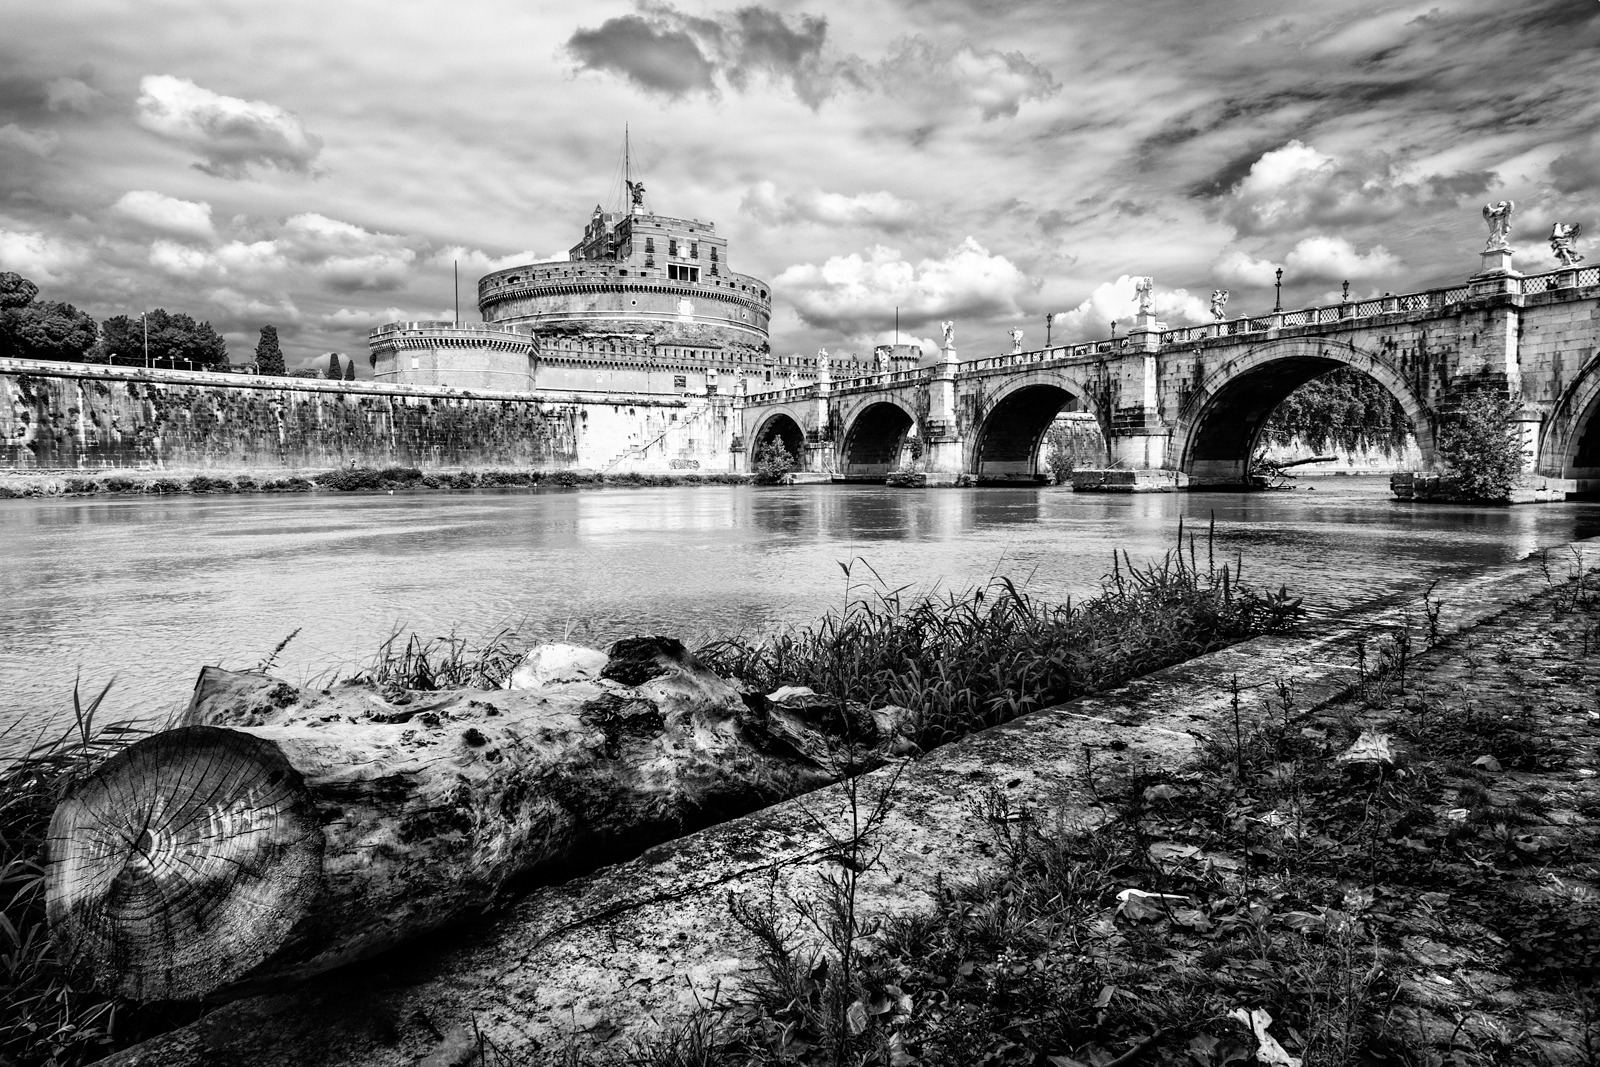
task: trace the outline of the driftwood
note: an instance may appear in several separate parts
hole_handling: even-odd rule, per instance
[[[705,669],[671,639],[635,637],[603,653],[561,645],[536,648],[505,690],[416,692],[356,683],[310,692],[258,674],[203,670],[183,725],[134,744],[110,760],[56,809],[50,832],[47,901],[53,936],[64,959],[82,967],[100,987],[141,1001],[224,999],[270,989],[370,955],[493,906],[511,882],[555,881],[629,856],[655,843],[811,789],[882,761],[880,753],[904,746],[899,709],[843,708],[806,690],[754,695]]]

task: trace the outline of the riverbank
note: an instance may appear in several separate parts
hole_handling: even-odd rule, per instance
[[[1455,1062],[1526,1062],[1537,1048],[1557,1062],[1581,1062],[1589,1002],[1563,991],[1593,968],[1596,771],[1595,599],[1563,579],[1566,555],[1553,551],[1548,568],[1533,561],[1439,584],[1428,596],[1350,617],[1309,636],[1259,638],[1138,680],[1120,689],[1034,713],[900,765],[653,849],[638,859],[526,897],[488,926],[277,997],[226,1006],[195,1025],[112,1058],[114,1065],[297,1064],[531,1063],[550,1055],[600,1063],[668,1033],[710,1006],[717,1024],[753,1023],[764,1041],[792,1034],[754,997],[776,943],[799,953],[822,948],[800,913],[781,911],[788,940],[763,944],[728,909],[821,899],[862,798],[887,797],[852,899],[864,921],[891,922],[889,940],[861,942],[859,979],[881,981],[896,931],[920,931],[917,959],[867,996],[851,1039],[938,1064],[938,1028],[1077,1063],[1130,1054],[1218,1063],[1265,1043],[1227,1012],[1269,1011],[1262,1029],[1300,1056],[1307,1040],[1348,1040],[1352,1054],[1406,1046]],[[1036,957],[1026,951],[1032,875],[1051,854],[1060,878],[1085,869],[1056,925],[1074,952]],[[1043,1023],[1009,1012],[1019,993],[1066,975],[1077,983],[1055,1002],[1082,1012],[1085,1027],[1045,1047]],[[996,937],[946,961],[938,936],[982,915]],[[1393,761],[1343,759],[1365,730],[1387,735]],[[1320,1037],[1305,1013],[1349,1023]],[[1593,541],[1573,547],[1587,569],[1600,561]],[[1023,834],[1037,836],[1032,859],[1017,850]]]
[[[233,471],[112,469],[102,471],[21,473],[0,471],[0,499],[49,497],[201,495],[416,490],[453,490],[550,486],[559,487],[644,487],[751,483],[752,476],[720,472],[659,474],[634,472],[606,473],[591,470],[485,469],[441,469],[348,467],[331,469]]]

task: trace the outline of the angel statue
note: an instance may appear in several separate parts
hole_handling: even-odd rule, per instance
[[[1506,200],[1484,205],[1482,212],[1483,216],[1489,227],[1489,235],[1485,251],[1494,251],[1509,250],[1510,221],[1515,209],[1514,201]]]
[[[642,207],[645,193],[645,187],[642,181],[625,180],[631,204],[636,207]]]
[[[949,320],[945,320],[941,322],[941,327],[943,338],[943,349],[953,349],[955,346],[954,338],[955,334],[955,325],[953,321]]]
[[[1147,276],[1134,278],[1138,302],[1138,312],[1142,315],[1148,315],[1152,313],[1153,278]]]
[[[1212,294],[1210,308],[1214,321],[1221,322],[1225,317],[1224,309],[1229,299],[1229,290],[1215,289]]]
[[[1553,225],[1549,241],[1551,251],[1560,261],[1564,267],[1569,267],[1585,258],[1575,252],[1575,242],[1582,230],[1581,224],[1565,224],[1558,222]]]
[[[1019,328],[1013,328],[1008,332],[1012,342],[1012,350],[1014,354],[1022,351],[1022,346],[1024,331]]]
[[[831,361],[827,348],[819,348],[816,358],[816,374],[818,378],[829,376],[831,371]]]

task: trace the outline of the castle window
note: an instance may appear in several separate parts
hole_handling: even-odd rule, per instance
[[[678,255],[678,243],[676,239],[669,239],[669,255],[674,256]]]
[[[691,282],[699,282],[699,268],[674,264],[668,264],[668,280],[677,280]]]
[[[697,242],[689,242],[689,258],[698,258],[698,247]]]
[[[653,254],[654,250],[654,243],[652,237],[647,237],[645,243],[645,252],[648,254]]]
[[[675,375],[673,381],[673,387],[676,389],[687,389],[687,380],[685,375]]]

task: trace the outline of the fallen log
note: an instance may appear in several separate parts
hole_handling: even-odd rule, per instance
[[[101,987],[139,1001],[221,1000],[271,989],[365,957],[493,906],[509,883],[558,880],[630,856],[649,846],[880,764],[886,751],[905,748],[900,709],[843,708],[806,690],[753,695],[704,668],[671,638],[633,638],[604,653],[562,646],[536,648],[505,690],[416,692],[355,682],[313,692],[258,674],[203,670],[182,726],[138,742],[109,760],[57,807],[50,829],[46,903],[57,951]]]

